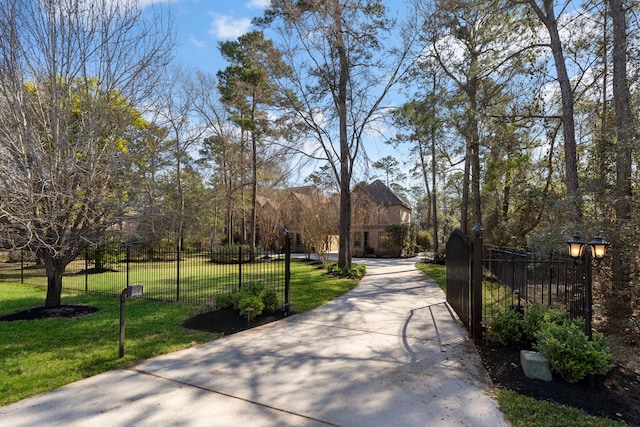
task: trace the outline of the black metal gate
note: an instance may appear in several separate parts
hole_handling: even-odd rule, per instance
[[[586,319],[585,332],[591,337],[591,321],[592,313],[591,290],[592,276],[590,263],[575,263],[573,259],[553,253],[544,256],[526,251],[491,247],[483,248],[481,233],[482,228],[478,225],[474,228],[475,234],[472,240],[457,228],[448,239],[446,250],[446,301],[453,309],[474,338],[481,338],[483,321],[491,318],[494,309],[499,309],[499,305],[516,306],[537,302],[550,307],[565,308],[571,318],[582,317]]]
[[[468,237],[459,229],[455,229],[449,237],[446,247],[446,301],[452,307],[466,327],[470,329],[470,284],[471,264],[469,254],[470,250]]]
[[[480,234],[482,227],[478,224],[474,229],[476,233],[472,241],[459,229],[454,230],[448,240],[446,250],[446,299],[474,338],[482,338],[482,238]]]

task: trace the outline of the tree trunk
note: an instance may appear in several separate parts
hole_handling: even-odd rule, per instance
[[[470,179],[470,175],[471,153],[469,145],[467,145],[465,159],[464,164],[464,168],[462,188],[461,208],[460,227],[461,231],[466,235],[468,235],[468,220],[469,198]]]
[[[631,203],[633,192],[631,183],[632,167],[633,126],[630,108],[630,95],[627,74],[627,46],[625,9],[622,0],[609,0],[610,12],[613,25],[613,93],[617,142],[616,167],[615,238],[612,249],[612,294],[607,300],[606,306],[610,320],[613,324],[624,322],[632,316],[631,302],[632,298],[630,290],[632,282],[632,257],[629,250],[626,246],[624,237],[631,221]]]
[[[436,146],[435,125],[432,126],[431,139],[431,168],[432,190],[431,200],[432,204],[433,226],[433,253],[437,256],[439,249],[438,223],[437,204],[437,193],[436,154]],[[434,120],[435,118],[435,112],[434,114]]]
[[[47,291],[45,303],[45,307],[57,307],[61,305],[62,279],[66,265],[60,260],[53,258],[48,252],[43,255],[47,277]]]
[[[347,111],[347,88],[349,77],[349,68],[348,57],[342,33],[342,8],[337,4],[332,10],[336,34],[335,47],[338,53],[339,61],[339,69],[338,90],[336,104],[339,120],[340,166],[340,237],[338,266],[343,269],[350,269],[352,260],[351,245],[351,192],[350,188],[351,174],[351,154],[348,142]]]
[[[582,220],[582,203],[578,193],[577,155],[575,133],[573,92],[567,70],[557,21],[554,10],[555,1],[544,1],[544,11],[538,7],[535,0],[528,0],[540,20],[547,28],[550,38],[550,46],[554,60],[561,95],[565,164],[565,183],[569,205],[570,220],[575,224],[580,224]]]
[[[257,156],[257,140],[255,120],[257,107],[256,102],[256,97],[255,92],[252,98],[252,110],[251,117],[252,115],[253,128],[251,132],[252,154],[252,170],[251,193],[250,228],[250,239],[249,243],[250,247],[251,260],[253,261],[255,255],[257,224],[257,179],[258,181],[257,172],[257,165],[258,161]]]

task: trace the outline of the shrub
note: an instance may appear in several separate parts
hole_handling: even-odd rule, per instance
[[[232,297],[234,293],[226,293],[222,294],[216,294],[215,299],[215,305],[216,309],[224,309],[229,308],[234,306]]]
[[[433,241],[432,236],[430,232],[426,230],[418,230],[416,234],[416,244],[422,248],[422,250],[432,250],[433,246]]]
[[[241,316],[247,317],[251,316],[251,318],[258,316],[263,312],[265,305],[262,301],[259,296],[254,295],[247,293],[243,294],[238,303],[237,308],[239,311]],[[246,309],[248,308],[254,308],[250,315]]]
[[[251,307],[254,309],[251,315],[252,318],[263,313],[264,309],[271,310],[276,310],[279,306],[279,301],[277,293],[274,289],[265,287],[261,282],[255,282],[245,286],[241,289],[230,293],[220,294],[216,295],[216,309],[223,309],[233,307],[239,311],[240,315],[247,317],[248,315],[246,308]]]
[[[520,344],[523,340],[524,336],[524,326],[523,313],[512,307],[500,307],[494,314],[489,323],[489,339],[503,346],[516,345]]]
[[[545,306],[537,302],[535,302],[529,306],[528,306],[524,314],[523,323],[523,334],[524,341],[530,345],[536,342],[536,334],[545,322],[558,323],[562,323],[567,317],[566,311],[559,309],[553,309]]]
[[[535,334],[537,341],[534,347],[548,360],[551,371],[558,374],[571,383],[582,380],[589,374],[605,375],[612,367],[610,361],[611,353],[603,337],[598,335],[594,336],[591,342],[584,332],[582,323],[566,319],[559,323],[547,321],[543,322],[539,331]]]
[[[274,289],[270,288],[262,291],[260,295],[260,298],[264,305],[264,308],[269,311],[274,311],[278,309],[279,305],[279,299],[277,293]]]
[[[489,339],[501,345],[507,346],[514,345],[530,345],[544,356],[548,362],[551,371],[561,376],[569,382],[576,382],[582,380],[589,374],[604,375],[612,368],[610,361],[611,353],[603,337],[596,334],[591,342],[584,332],[585,320],[581,318],[575,319],[569,319],[566,312],[562,310],[548,308],[537,302],[527,307],[524,314],[512,307],[500,307],[490,320]]]
[[[341,268],[336,264],[331,265],[328,269],[328,273],[334,276],[340,277],[353,278],[362,278],[366,271],[366,266],[363,264],[356,264],[352,264],[350,269]]]

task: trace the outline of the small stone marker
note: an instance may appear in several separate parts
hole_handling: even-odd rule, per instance
[[[252,313],[254,310],[254,308],[250,307],[248,307],[244,309],[247,313],[247,325],[249,326],[251,319]]]
[[[524,373],[529,378],[540,379],[546,381],[552,381],[552,376],[547,361],[542,354],[534,351],[521,350],[520,355],[520,360]]]

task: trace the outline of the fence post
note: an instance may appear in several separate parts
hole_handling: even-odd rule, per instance
[[[585,268],[586,269],[585,274],[586,285],[584,301],[585,332],[590,342],[592,339],[592,266],[590,250],[587,250],[587,256],[584,257],[587,258]]]
[[[288,233],[285,236],[285,308],[284,313],[287,317],[290,313],[290,280],[291,274],[290,270],[291,256],[291,239]]]
[[[180,273],[181,275],[180,268],[181,259],[182,245],[182,240],[179,238],[178,244],[176,250],[177,254],[176,273],[176,302],[180,302]]]
[[[472,262],[471,285],[471,334],[474,339],[482,339],[482,258],[483,250],[481,233],[483,229],[479,223],[472,229],[475,233],[472,243]]]
[[[130,279],[129,281],[130,271],[130,249],[129,244],[126,244],[126,286],[129,287]]]
[[[24,284],[24,249],[21,249],[21,255],[20,259],[21,265],[20,272],[21,284]]]
[[[85,293],[88,293],[88,278],[89,254],[89,247],[85,248]]]
[[[242,263],[243,259],[242,258],[243,254],[242,250],[242,246],[239,246],[238,261],[238,289],[241,290],[242,288]]]

